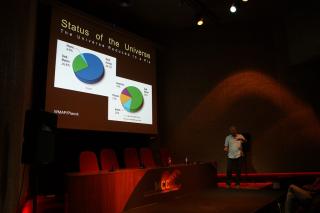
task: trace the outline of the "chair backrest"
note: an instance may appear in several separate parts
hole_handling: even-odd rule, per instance
[[[152,167],[156,167],[156,166],[153,156],[152,150],[148,148],[140,148],[140,153],[141,163],[142,163],[144,167],[148,168]]]
[[[140,167],[140,163],[137,151],[135,148],[126,148],[124,151],[124,159],[126,168],[138,168]]]
[[[79,161],[80,167],[80,172],[95,172],[99,171],[99,167],[96,155],[94,152],[90,151],[84,151],[80,153],[80,157]]]
[[[165,148],[160,148],[160,155],[162,166],[169,166],[168,163],[168,159],[169,157],[172,158],[171,154],[169,150]]]
[[[115,153],[114,150],[110,149],[103,149],[100,153],[100,161],[102,170],[106,170],[111,171],[119,169],[119,166],[117,158]]]

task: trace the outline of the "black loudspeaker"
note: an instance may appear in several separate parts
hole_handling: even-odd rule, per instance
[[[43,111],[36,111],[28,110],[25,115],[24,134],[24,140],[22,150],[22,163],[29,164],[46,164],[50,163],[54,161],[55,139],[55,135],[57,123],[57,116],[56,114]]]

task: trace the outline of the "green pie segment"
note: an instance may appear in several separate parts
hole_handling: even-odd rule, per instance
[[[83,70],[84,69],[88,67],[88,64],[85,59],[83,55],[81,54],[79,55],[74,59],[73,68],[74,72],[78,72]]]
[[[136,112],[140,110],[142,108],[144,100],[141,91],[137,88],[133,86],[129,86],[122,90],[121,94],[120,95],[120,100],[122,105],[126,111],[131,112]]]

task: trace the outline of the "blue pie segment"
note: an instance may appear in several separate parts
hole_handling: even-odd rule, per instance
[[[90,53],[84,53],[76,56],[74,60],[73,59],[72,67],[76,77],[82,82],[89,84],[93,84],[98,82],[103,78],[105,70],[103,64],[99,58],[95,55]]]

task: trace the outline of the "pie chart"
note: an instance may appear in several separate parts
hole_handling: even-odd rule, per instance
[[[141,91],[137,88],[133,86],[129,86],[122,90],[121,94],[120,95],[120,100],[122,105],[126,111],[131,112],[136,112],[140,110],[142,108],[144,100]]]
[[[102,78],[104,75],[104,68],[103,64],[99,58],[95,55],[90,53],[84,53],[76,56],[73,61],[72,66],[74,72],[76,77],[82,82],[89,84],[93,84],[99,82]]]

